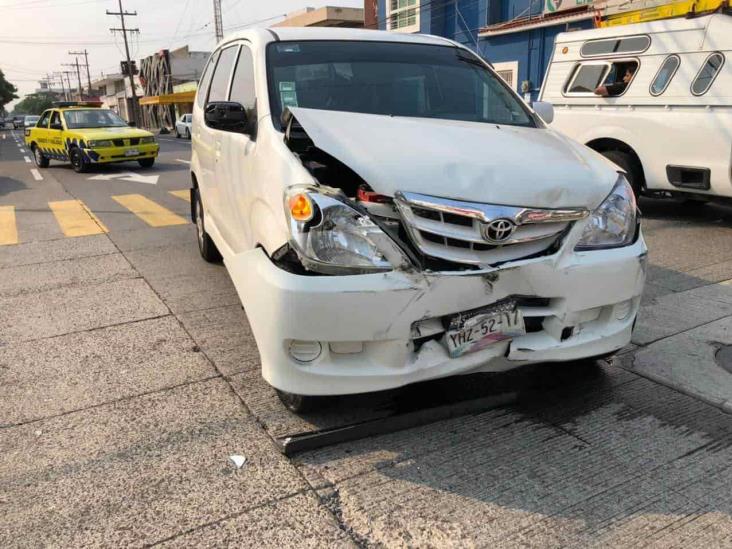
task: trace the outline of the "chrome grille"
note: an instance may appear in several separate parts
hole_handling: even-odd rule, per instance
[[[411,239],[420,251],[426,255],[455,262],[476,265],[490,265],[519,259],[537,254],[549,248],[569,226],[572,222],[588,216],[588,211],[580,208],[556,209],[540,209],[466,202],[412,193],[399,193],[394,198]],[[507,220],[516,227],[505,240],[498,242],[488,240],[486,228],[492,221]]]

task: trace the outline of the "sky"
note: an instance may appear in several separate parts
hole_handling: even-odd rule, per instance
[[[87,50],[92,81],[103,73],[120,73],[119,61],[124,58],[124,44],[120,34],[112,35],[108,27],[120,27],[119,17],[106,15],[106,11],[119,11],[118,0],[0,0],[0,67],[9,81],[18,87],[20,98],[38,88],[38,80],[50,73],[73,69],[72,86],[76,83],[75,68],[61,66],[76,59],[67,52]],[[139,34],[130,37],[131,57],[138,60],[162,49],[172,49],[186,45],[194,51],[211,51],[215,44],[213,20],[213,0],[121,0],[125,11],[137,12],[137,16],[126,18],[126,26],[139,29]],[[363,0],[221,0],[224,34],[251,27],[271,25],[282,19],[284,15],[311,6],[335,5],[347,7],[363,7]],[[86,89],[86,75],[83,71],[82,84]],[[12,111],[13,103],[5,108]]]

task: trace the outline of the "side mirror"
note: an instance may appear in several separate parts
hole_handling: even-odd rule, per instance
[[[542,119],[546,124],[551,124],[554,118],[554,111],[552,103],[541,101],[537,101],[539,102],[534,102],[532,106],[534,110]]]
[[[245,109],[240,103],[234,102],[226,102],[222,101],[208,103],[205,108],[204,115],[204,119],[207,126],[223,131],[238,133],[248,133],[248,117]]]

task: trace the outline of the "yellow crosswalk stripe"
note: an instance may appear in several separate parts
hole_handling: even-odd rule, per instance
[[[75,200],[54,201],[48,203],[61,229],[65,236],[72,237],[86,236],[105,233],[109,231],[106,227],[86,206],[81,200]]]
[[[18,243],[18,236],[15,217],[15,210],[14,206],[0,206],[0,245],[9,245]]]
[[[113,199],[139,217],[149,225],[155,227],[186,224],[189,222],[182,217],[139,194],[130,194],[128,195],[122,195],[112,196]]]
[[[183,190],[181,190],[169,191],[169,193],[190,203],[190,191],[187,189]]]

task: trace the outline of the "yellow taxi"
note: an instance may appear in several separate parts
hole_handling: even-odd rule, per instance
[[[102,108],[99,102],[62,102],[54,104],[53,108],[44,111],[36,125],[25,129],[25,142],[34,155],[35,162],[39,168],[47,168],[51,159],[70,163],[76,172],[85,172],[93,164],[104,164],[136,160],[142,168],[152,168],[159,151],[159,146],[151,132],[132,127],[111,110]]]

